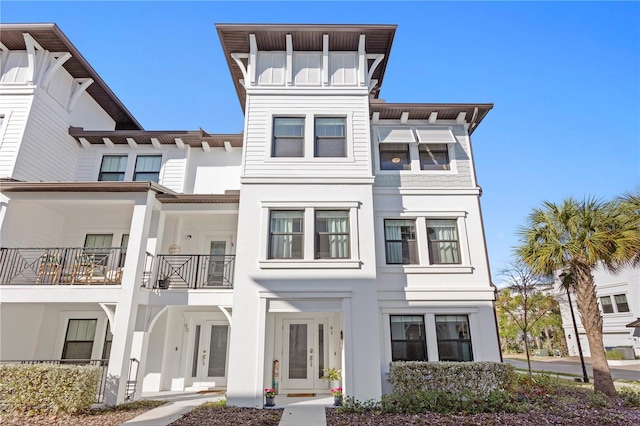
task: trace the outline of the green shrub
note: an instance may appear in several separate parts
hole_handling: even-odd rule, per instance
[[[101,367],[87,366],[44,364],[29,365],[25,364],[8,364],[0,366],[0,398],[6,407],[16,411],[64,413],[75,413],[88,410],[95,400],[102,371]]]
[[[622,360],[624,359],[623,354],[621,351],[615,350],[607,350],[606,352],[605,350],[606,358],[609,360]]]
[[[513,389],[516,378],[514,367],[508,364],[492,362],[468,362],[464,363],[452,362],[424,362],[412,361],[410,362],[391,362],[390,367],[390,381],[393,387],[393,394],[413,393],[417,391],[437,391],[450,393],[460,397],[465,391],[474,396],[484,396],[495,391],[509,391]]]
[[[640,407],[640,390],[631,388],[629,387],[625,387],[618,391],[619,396],[624,399],[626,406],[631,407],[636,407],[636,408]]]
[[[595,408],[609,408],[612,406],[612,402],[607,395],[599,391],[595,390],[594,392],[588,394],[588,401],[587,401],[589,405]]]

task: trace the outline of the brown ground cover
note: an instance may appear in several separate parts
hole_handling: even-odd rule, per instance
[[[278,426],[284,409],[261,409],[251,408],[229,407],[208,403],[210,404],[204,404],[171,424],[171,426],[274,426]]]

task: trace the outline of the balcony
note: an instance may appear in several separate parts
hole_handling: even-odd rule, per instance
[[[78,248],[56,247],[54,248],[0,248],[0,285],[120,285],[122,280],[122,272],[126,254],[121,248]]]
[[[155,289],[167,290],[176,289],[232,289],[235,259],[235,255],[219,255],[201,254],[189,255],[185,254],[171,255],[156,255],[155,261],[156,265],[155,270],[156,274],[151,286]]]

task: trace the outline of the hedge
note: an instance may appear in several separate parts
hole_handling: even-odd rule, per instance
[[[393,394],[413,393],[417,391],[434,391],[445,392],[460,396],[464,394],[468,395],[483,396],[495,391],[508,391],[512,389],[515,383],[515,368],[508,364],[493,362],[431,362],[411,361],[409,362],[390,362],[390,382],[393,387]]]
[[[102,372],[101,367],[70,365],[42,364],[29,365],[25,364],[8,364],[0,366],[0,397],[5,408],[17,411],[64,413],[75,413],[88,410],[95,401]]]

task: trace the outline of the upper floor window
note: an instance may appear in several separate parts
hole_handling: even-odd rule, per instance
[[[460,264],[459,240],[456,221],[455,219],[427,219],[427,233],[430,263],[433,264]]]
[[[135,181],[146,181],[159,182],[159,178],[162,156],[160,155],[141,155],[137,157],[133,179]]]
[[[270,220],[269,259],[303,259],[303,239],[304,235],[303,228],[304,211],[271,211]]]
[[[380,159],[380,170],[410,170],[411,168],[409,144],[403,143],[385,143],[379,145]]]
[[[273,136],[272,157],[304,157],[304,118],[295,118],[275,117],[273,125]]]
[[[325,117],[317,117],[315,120],[315,157],[346,157],[346,125],[344,117],[331,118]]]
[[[315,211],[316,254],[315,258],[322,259],[327,259],[350,258],[349,245],[349,211]]]
[[[390,315],[391,345],[392,361],[427,361],[425,328],[424,317],[420,315]]]
[[[435,315],[436,329],[436,335],[438,343],[439,361],[473,361],[473,355],[472,351],[468,317],[467,315]]]
[[[127,161],[127,155],[106,155],[102,157],[102,162],[98,179],[100,181],[124,181]]]
[[[604,314],[610,313],[614,313],[614,310],[611,298],[611,296],[604,296],[600,298],[602,309]]]
[[[399,219],[388,219],[384,221],[385,231],[386,261],[387,264],[418,264],[418,259],[415,225],[415,220]]]
[[[615,303],[616,303],[617,311],[620,313],[625,312],[629,312],[629,308],[626,296],[625,294],[620,294],[618,295],[614,295]]]
[[[446,144],[418,144],[421,170],[450,170],[450,165],[448,145]]]

